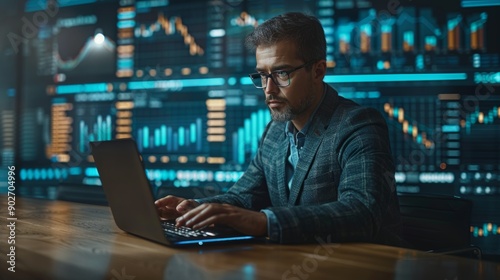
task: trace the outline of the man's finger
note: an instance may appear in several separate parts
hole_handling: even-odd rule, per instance
[[[176,210],[180,213],[185,213],[195,208],[199,205],[196,201],[190,200],[184,200],[177,205]]]
[[[193,208],[193,209],[188,210],[176,219],[176,226],[184,226],[188,220],[197,215],[198,211],[199,212],[207,206],[206,204],[202,204],[198,206]]]
[[[184,200],[184,198],[180,198],[175,196],[169,195],[168,196],[161,198],[155,201],[155,205],[159,207],[164,207],[175,208],[180,202]]]
[[[176,210],[165,208],[167,207],[158,207],[157,209],[159,216],[163,219],[171,220],[176,218],[181,214],[176,211]]]
[[[203,204],[187,212],[177,219],[177,223],[180,225],[185,225],[190,227],[214,216],[223,213],[224,211],[220,205],[214,204]]]

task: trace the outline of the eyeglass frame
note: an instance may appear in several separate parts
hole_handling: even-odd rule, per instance
[[[264,89],[267,87],[268,80],[270,77],[272,81],[276,86],[281,87],[286,87],[290,85],[291,83],[290,74],[296,71],[305,67],[309,64],[314,62],[317,60],[311,60],[301,65],[296,67],[289,70],[276,70],[272,71],[268,74],[262,73],[253,73],[249,74],[250,79],[252,80],[252,84],[257,88]],[[279,85],[273,77],[273,73],[274,74],[278,72],[284,72],[287,74],[288,78],[288,84],[286,85]],[[266,78],[265,82],[265,86],[258,86],[253,82],[254,78],[251,76],[255,76],[255,74],[259,76],[261,80],[261,84],[262,84],[262,80],[264,76]]]

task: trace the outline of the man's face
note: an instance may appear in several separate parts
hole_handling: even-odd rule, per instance
[[[290,80],[290,85],[286,87],[279,87],[273,82],[271,78],[268,78],[266,87],[264,90],[266,98],[266,102],[270,110],[273,120],[282,122],[290,120],[303,119],[307,120],[313,109],[311,105],[313,103],[313,99],[310,94],[313,86],[313,75],[312,71],[307,71],[304,67],[289,74]],[[258,46],[256,50],[257,72],[268,74],[272,71],[281,70],[290,70],[305,63],[298,57],[295,45],[285,41],[281,41],[274,45],[266,46]]]

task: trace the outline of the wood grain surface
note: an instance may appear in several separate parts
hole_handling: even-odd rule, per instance
[[[313,244],[299,245],[287,245],[256,243],[217,245],[187,248],[172,248],[154,243],[126,233],[117,228],[108,207],[58,201],[42,200],[16,197],[15,211],[15,272],[8,271],[11,247],[7,240],[12,233],[8,225],[7,196],[0,196],[0,279],[111,279],[115,280],[164,279],[288,279],[292,280],[315,279],[468,279],[500,279],[500,264],[455,257],[431,254],[402,248],[363,243],[334,244],[322,239]]]

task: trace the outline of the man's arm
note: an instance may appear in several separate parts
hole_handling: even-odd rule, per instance
[[[240,179],[229,189],[227,193],[207,198],[196,198],[195,201],[201,205],[185,213],[176,220],[178,226],[187,226],[196,229],[202,228],[214,223],[227,225],[243,233],[258,236],[267,236],[268,232],[268,226],[267,216],[258,210],[271,206],[265,175],[262,166],[262,157],[259,143],[259,148],[256,155]],[[270,125],[268,125],[261,139],[264,139]]]
[[[265,214],[257,211],[249,210],[239,207],[227,204],[213,203],[204,203],[176,219],[176,226],[186,226],[195,229],[200,229],[215,224],[221,224],[229,226],[243,233],[256,236],[267,236],[267,219]]]
[[[227,193],[213,197],[198,199],[194,200],[201,205],[185,213],[176,219],[176,225],[192,227],[194,229],[200,229],[213,224],[223,224],[231,227],[243,233],[256,236],[268,236],[268,224],[267,217],[264,213],[257,211],[270,205],[270,201],[264,174],[259,163],[260,157],[258,154],[251,163],[249,167],[242,177],[238,181]]]
[[[267,125],[259,142],[259,147],[255,156],[251,161],[247,169],[242,176],[226,193],[211,197],[203,198],[196,198],[196,201],[202,203],[213,203],[228,204],[252,210],[258,211],[263,208],[269,207],[271,204],[263,166],[261,146],[268,132],[272,122]]]

